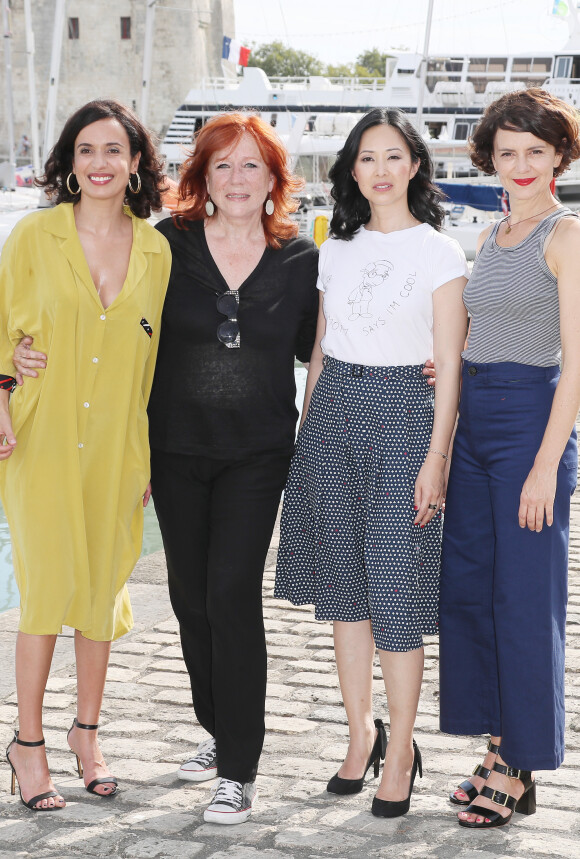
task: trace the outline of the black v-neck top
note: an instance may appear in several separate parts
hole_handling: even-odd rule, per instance
[[[159,350],[149,408],[151,447],[166,452],[201,455],[222,459],[235,459],[266,451],[292,452],[298,411],[295,406],[294,358],[308,362],[314,343],[318,308],[317,273],[318,250],[310,240],[300,237],[290,240],[277,250],[267,247],[259,263],[239,289],[238,321],[240,330],[240,349],[229,349],[217,339],[217,327],[227,318],[216,309],[217,296],[229,289],[208,249],[203,221],[190,222],[184,230],[177,229],[171,218],[157,223],[157,229],[168,239],[172,253],[172,268],[163,312]]]

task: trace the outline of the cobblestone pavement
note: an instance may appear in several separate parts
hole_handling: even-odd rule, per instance
[[[0,766],[0,857],[157,859],[281,859],[287,857],[434,859],[543,859],[577,859],[580,850],[580,496],[573,503],[567,667],[567,756],[560,771],[539,773],[537,814],[527,817],[517,814],[510,826],[480,833],[458,827],[446,793],[482,759],[484,741],[481,737],[451,738],[438,732],[437,647],[434,641],[426,646],[426,670],[415,735],[423,755],[424,775],[416,784],[409,815],[392,821],[372,818],[370,808],[376,782],[369,777],[360,795],[340,798],[325,793],[326,780],[336,771],[346,749],[347,729],[334,666],[330,624],[315,622],[310,607],[296,608],[272,599],[276,535],[265,568],[264,605],[269,651],[269,674],[266,741],[258,778],[259,797],[249,822],[232,827],[204,823],[202,813],[215,782],[198,785],[180,782],[174,772],[204,735],[193,719],[188,682],[181,657],[177,629],[167,597],[163,553],[142,559],[130,583],[136,623],[134,631],[114,644],[100,731],[102,749],[122,787],[116,797],[107,801],[87,794],[74,774],[74,758],[68,751],[65,734],[75,714],[71,635],[60,636],[46,696],[46,739],[53,778],[69,803],[64,811],[34,814],[9,795],[10,771],[4,760]],[[6,747],[16,720],[12,658],[17,610],[0,615],[0,742]],[[389,721],[379,668],[375,669],[375,712]]]

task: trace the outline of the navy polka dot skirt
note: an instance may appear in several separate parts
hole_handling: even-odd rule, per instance
[[[299,605],[314,604],[317,620],[361,621],[370,618],[377,648],[390,651],[408,651],[422,646],[422,636],[438,632],[438,603],[441,524],[440,512],[424,529],[414,524],[414,483],[429,446],[433,420],[434,394],[422,373],[422,366],[374,367],[355,365],[325,357],[323,370],[314,389],[306,420],[299,433],[284,497],[275,589],[275,596]]]

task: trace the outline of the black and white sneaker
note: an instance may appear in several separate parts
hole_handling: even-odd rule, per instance
[[[178,770],[178,777],[183,780],[199,782],[210,780],[217,776],[216,743],[214,738],[210,738],[199,744],[196,754],[193,758],[184,763]]]
[[[244,822],[250,817],[252,810],[252,805],[255,799],[257,792],[256,786],[254,782],[244,784],[221,777],[211,802],[204,812],[204,821],[222,824],[236,824]]]

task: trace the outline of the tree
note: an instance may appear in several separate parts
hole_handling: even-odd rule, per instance
[[[386,60],[391,55],[380,52],[378,48],[374,48],[360,53],[356,59],[357,73],[360,76],[378,77],[385,78]]]
[[[334,65],[330,64],[326,66],[324,74],[329,77],[352,77],[358,74],[357,73],[352,65],[341,63],[343,64]]]
[[[301,77],[313,75],[319,75],[323,73],[323,65],[315,56],[303,51],[299,51],[289,47],[280,41],[275,41],[253,47],[250,55],[248,65],[261,68],[269,77],[282,76],[297,76]]]

